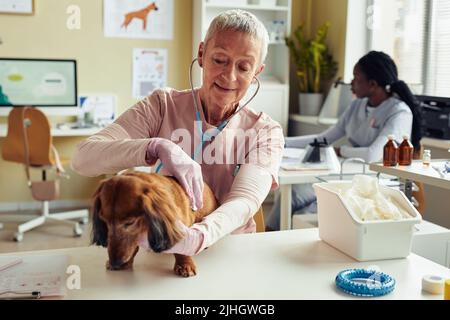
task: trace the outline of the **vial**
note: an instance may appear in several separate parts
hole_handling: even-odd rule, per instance
[[[423,151],[423,156],[422,158],[423,166],[428,167],[430,166],[431,162],[431,151],[427,149]]]
[[[388,137],[388,141],[385,145],[383,149],[383,165],[386,166],[396,166],[398,161],[398,147],[395,141],[395,136],[393,135],[389,135]]]

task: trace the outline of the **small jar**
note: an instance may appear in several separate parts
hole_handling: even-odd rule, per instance
[[[431,162],[431,151],[427,149],[423,151],[423,156],[422,158],[423,166],[427,167],[430,166]]]

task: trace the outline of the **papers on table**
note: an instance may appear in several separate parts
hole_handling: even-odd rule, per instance
[[[66,270],[68,266],[68,256],[64,255],[25,255],[21,256],[8,256],[0,257],[0,266],[10,265],[16,260],[21,262],[4,269],[0,273],[0,298],[4,295],[22,293],[40,292],[40,296],[63,296],[66,292]]]
[[[293,148],[285,148],[283,152],[283,160],[286,159],[293,159],[297,160],[304,155],[305,151],[305,149]]]
[[[338,173],[340,170],[340,163],[338,158],[333,147],[321,148],[321,158],[326,160],[319,163],[306,163],[302,161],[306,153],[306,149],[289,148],[285,148],[283,153],[283,157],[281,167],[283,170],[292,171],[330,171],[330,173]]]
[[[87,123],[85,113],[91,113],[90,117],[86,117],[96,125],[104,126],[108,125],[114,121],[117,115],[116,102],[116,96],[112,95],[88,95],[86,96],[80,96],[80,117],[82,113],[82,119]]]

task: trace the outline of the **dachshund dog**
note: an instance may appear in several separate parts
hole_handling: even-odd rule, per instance
[[[134,258],[139,249],[139,244],[143,239],[148,242],[148,246],[155,252],[161,252],[171,248],[185,236],[177,223],[184,223],[187,227],[200,220],[217,208],[217,202],[211,189],[205,183],[203,197],[203,208],[195,212],[190,207],[190,201],[185,191],[174,178],[155,174],[132,172],[122,175],[115,176],[107,180],[102,181],[94,195],[93,216],[92,244],[107,247],[109,259],[106,264],[106,268],[110,270],[122,270],[132,268]],[[174,270],[176,274],[185,277],[194,276],[196,272],[196,267],[192,257],[176,254]]]
[[[130,12],[125,15],[125,18],[123,23],[121,26],[121,28],[125,27],[126,29],[128,26],[134,18],[141,19],[143,23],[143,29],[145,32],[147,25],[147,17],[150,12],[154,10],[157,12],[158,8],[155,3],[154,1],[153,3],[142,9],[137,11]]]

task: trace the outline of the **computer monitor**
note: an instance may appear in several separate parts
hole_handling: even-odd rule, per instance
[[[47,115],[75,115],[78,113],[77,80],[76,60],[49,59],[0,58],[0,115],[7,115],[13,106],[33,106],[43,110]]]

